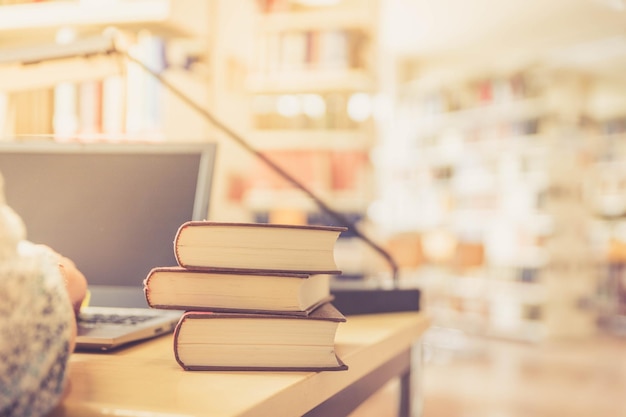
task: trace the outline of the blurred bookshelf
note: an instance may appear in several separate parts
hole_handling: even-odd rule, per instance
[[[367,223],[367,209],[374,196],[374,175],[369,153],[377,141],[377,132],[373,115],[373,102],[378,89],[377,54],[378,0],[346,0],[318,6],[290,0],[251,0],[256,9],[253,32],[254,41],[251,49],[246,87],[249,98],[250,128],[247,135],[253,145],[323,199],[334,209],[359,224]],[[248,168],[242,200],[255,220],[276,222],[323,223],[337,224],[337,220],[324,214],[309,197],[259,163],[254,163]],[[368,260],[361,258],[355,261],[353,253],[362,253],[358,241],[346,244],[352,238],[345,233],[337,257],[345,276],[360,276]]]
[[[432,312],[436,325],[457,328],[476,334],[525,341],[538,341],[550,338],[587,336],[598,331],[603,318],[619,311],[615,304],[620,296],[615,289],[615,276],[607,281],[605,268],[614,276],[620,268],[607,261],[607,242],[593,226],[594,218],[590,201],[582,191],[591,173],[607,152],[607,140],[598,138],[609,128],[590,104],[596,99],[594,85],[604,82],[579,71],[533,65],[506,72],[482,72],[473,77],[466,74],[437,83],[432,83],[426,73],[415,74],[397,89],[394,129],[386,134],[373,154],[381,189],[372,211],[373,222],[389,237],[390,250],[402,261],[403,279],[423,288],[426,308]],[[610,130],[619,131],[619,116],[612,115]],[[605,308],[598,307],[601,299],[605,300]]]
[[[128,139],[159,140],[180,135],[180,126],[172,126],[173,116],[185,112],[167,94],[154,78],[133,64],[105,55],[83,55],[77,49],[76,56],[44,62],[21,61],[20,56],[30,54],[46,56],[47,51],[91,39],[94,43],[110,27],[122,33],[129,53],[141,59],[166,78],[176,80],[182,87],[200,97],[209,85],[206,68],[210,38],[206,30],[210,14],[209,4],[200,1],[124,0],[109,2],[78,0],[73,1],[38,1],[6,2],[0,5],[0,38],[5,49],[0,67],[0,92],[0,132],[3,137],[38,134],[87,139]],[[9,62],[9,56],[15,56],[15,62]]]
[[[121,48],[150,67],[191,100],[233,125],[233,116],[238,117],[239,102],[230,89],[233,84],[241,84],[236,78],[242,70],[232,52],[239,47],[236,36],[246,32],[227,23],[223,16],[235,8],[247,15],[238,2],[193,0],[121,0],[109,1],[87,0],[63,1],[5,1],[0,4],[0,119],[0,136],[6,140],[46,137],[63,141],[211,141],[219,144],[221,157],[239,161],[236,147],[191,107],[137,65],[116,54],[94,54],[77,52],[75,58],[54,59],[37,62],[23,57],[46,56],[60,48],[65,50],[75,44],[90,44],[101,42],[112,29],[118,34]],[[241,220],[240,212],[228,196],[231,164],[217,164],[211,216],[217,219]]]

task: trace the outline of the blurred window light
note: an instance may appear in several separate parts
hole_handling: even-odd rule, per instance
[[[302,107],[303,113],[312,118],[319,118],[323,116],[326,112],[326,104],[324,100],[320,95],[316,94],[306,94],[301,96],[302,102]]]
[[[300,101],[296,95],[282,95],[278,98],[277,107],[277,111],[281,116],[288,117],[292,117],[296,116],[302,112]]]
[[[76,30],[74,28],[68,27],[61,27],[57,32],[55,36],[56,43],[62,44],[66,44],[76,40],[77,34]]]
[[[347,108],[348,115],[353,121],[358,122],[362,122],[368,119],[372,114],[372,106],[373,106],[371,97],[365,93],[356,93],[351,95],[348,101]]]

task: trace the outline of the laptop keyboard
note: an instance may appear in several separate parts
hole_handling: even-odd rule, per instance
[[[86,325],[91,327],[104,324],[127,325],[132,326],[152,319],[155,317],[150,315],[118,314],[104,314],[100,313],[92,314],[85,314],[81,313],[78,318],[78,323],[81,325]]]

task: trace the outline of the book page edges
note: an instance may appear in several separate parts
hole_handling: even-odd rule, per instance
[[[283,371],[306,372],[333,371],[339,371],[348,370],[348,366],[335,354],[337,362],[336,366],[313,367],[309,366],[296,367],[260,366],[214,366],[185,364],[179,354],[178,345],[178,341],[181,329],[185,321],[191,319],[205,319],[231,317],[251,317],[274,318],[284,318],[283,316],[277,315],[259,315],[247,313],[229,313],[188,311],[182,315],[174,330],[174,334],[172,340],[175,359],[179,366],[186,371]],[[320,320],[328,320],[340,322],[345,322],[347,318],[330,303],[328,302],[323,304],[315,310],[318,314]],[[290,317],[294,319],[315,319],[310,316],[297,316],[291,315]]]
[[[236,366],[222,366],[192,365],[185,365],[181,360],[177,360],[180,366],[186,371],[274,371],[305,372],[334,371],[342,371],[350,369],[338,356],[335,356],[337,360],[337,366],[311,367],[307,366],[299,367],[275,367],[253,366],[240,367]]]
[[[181,318],[181,323],[185,320],[191,320],[216,319],[220,318],[224,319],[239,318],[269,319],[284,318],[330,321],[337,322],[346,322],[346,317],[340,311],[333,306],[331,302],[323,302],[308,315],[286,314],[279,315],[274,313],[258,314],[248,311],[218,311],[210,310],[204,311],[194,310],[186,311]]]
[[[250,269],[226,268],[203,267],[187,268],[179,265],[177,266],[164,266],[152,268],[147,277],[144,283],[152,276],[162,272],[183,273],[204,273],[209,274],[242,275],[265,276],[293,278],[308,278],[312,275],[316,275],[319,273],[298,272],[283,270]]]
[[[253,314],[256,316],[264,317],[271,314],[283,316],[300,316],[307,317],[320,306],[335,299],[333,295],[326,297],[305,310],[278,310],[256,309],[229,308],[223,307],[201,306],[174,305],[158,304],[152,304],[147,293],[146,297],[149,307],[157,309],[182,310],[192,312],[203,312],[226,313],[241,314],[248,315]]]
[[[287,275],[291,274],[308,275],[317,275],[321,274],[334,275],[340,275],[343,271],[336,269],[319,270],[291,269],[276,269],[268,268],[264,269],[254,268],[235,268],[223,267],[201,266],[188,264],[184,262],[177,256],[177,261],[181,268],[189,271],[204,272],[209,272],[218,271],[226,273],[228,272],[233,273],[253,273],[262,271],[267,274],[280,274]]]

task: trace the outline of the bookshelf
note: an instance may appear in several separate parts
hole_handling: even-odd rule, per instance
[[[370,198],[367,191],[359,188],[363,181],[371,182],[369,169],[368,152],[376,141],[371,115],[372,95],[377,90],[374,47],[376,36],[376,1],[341,1],[331,6],[305,7],[294,1],[256,2],[255,39],[250,60],[250,72],[246,84],[250,100],[251,125],[249,136],[255,146],[282,161],[289,155],[300,162],[289,167],[296,176],[300,176],[318,192],[327,197],[327,201],[340,203],[338,209],[363,213]],[[268,186],[266,181],[252,181],[247,192],[247,202],[253,211],[265,210],[258,197],[264,195],[264,201],[275,200],[275,206],[286,200],[293,207],[297,198],[282,199],[286,192],[297,196],[285,184]],[[300,202],[301,209],[308,211],[315,208],[305,199]],[[353,177],[351,185],[344,184],[348,177]],[[356,171],[355,175],[344,175],[349,171]],[[258,171],[250,173],[253,180]],[[316,166],[307,170],[306,166]]]
[[[626,237],[624,233],[624,182],[626,153],[623,145],[626,115],[626,100],[621,92],[624,86],[623,81],[612,79],[597,83],[592,88],[589,108],[592,119],[590,130],[594,138],[597,158],[585,180],[584,194],[591,216],[591,234],[593,238],[593,251],[598,263],[598,283],[597,296],[595,301],[599,316],[599,327],[604,331],[622,336],[626,334],[626,278],[624,266],[626,262]]]
[[[232,86],[243,86],[242,66],[237,54],[244,49],[238,41],[249,25],[244,19],[252,14],[244,8],[245,2],[190,0],[73,0],[68,1],[25,1],[0,4],[0,41],[3,49],[0,62],[0,137],[9,138],[19,135],[50,135],[62,140],[171,141],[208,141],[217,142],[220,150],[213,189],[216,202],[211,213],[211,218],[237,221],[246,219],[230,196],[232,169],[240,169],[235,162],[242,160],[240,150],[185,102],[156,84],[154,79],[131,64],[108,57],[88,56],[82,59],[67,59],[24,65],[4,61],[9,51],[19,54],[39,48],[43,53],[64,34],[80,40],[100,37],[107,28],[113,26],[123,34],[125,49],[143,61],[160,68],[160,74],[188,97],[231,126],[239,126],[241,101]],[[55,127],[55,113],[65,114],[64,128]],[[101,93],[101,100],[84,100],[90,90]],[[229,24],[229,16],[236,15],[242,26]],[[86,127],[85,120],[97,121],[96,129]],[[55,97],[58,90],[65,91],[60,100]]]
[[[199,127],[182,105],[169,98],[152,77],[133,65],[106,55],[89,55],[33,62],[21,56],[47,56],[48,51],[101,42],[105,29],[113,27],[123,35],[125,46],[130,53],[147,62],[169,79],[180,81],[182,88],[198,98],[209,86],[205,63],[212,37],[206,30],[211,17],[211,4],[201,1],[125,0],[110,2],[75,0],[77,1],[16,2],[0,5],[0,39],[5,49],[0,66],[0,88],[4,110],[0,115],[3,137],[28,134],[53,134],[61,137],[74,136],[83,139],[163,139],[190,135],[194,138],[206,136],[207,129],[196,131],[171,125],[180,121],[170,119],[169,114],[184,115],[191,120],[188,126]],[[45,122],[32,120],[35,115],[47,114],[53,120]],[[200,97],[202,103],[206,103],[206,97]],[[80,48],[73,55],[81,55]]]
[[[588,116],[589,85],[594,82],[586,74],[539,66],[529,66],[499,72],[486,70],[473,77],[465,75],[439,82],[430,82],[429,75],[421,72],[397,89],[395,128],[387,133],[375,151],[375,161],[380,184],[395,184],[380,189],[373,220],[394,241],[394,236],[411,236],[412,240],[397,243],[391,250],[404,255],[404,278],[425,288],[425,300],[439,325],[461,328],[474,333],[534,342],[549,337],[572,337],[590,334],[596,330],[596,312],[588,305],[595,296],[597,281],[597,259],[593,254],[589,230],[589,211],[580,193],[586,172],[593,166],[596,151],[584,121]]]

